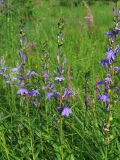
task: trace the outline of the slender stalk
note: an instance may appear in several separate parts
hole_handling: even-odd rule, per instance
[[[108,146],[106,144],[105,149],[105,160],[108,160]]]
[[[39,130],[40,134],[40,148],[41,146],[42,156],[43,154],[43,144],[42,137],[42,133],[41,129]],[[37,115],[38,119],[37,117],[38,123],[39,125],[41,122],[41,117],[39,111],[39,107],[37,111]],[[40,102],[39,105],[40,107]]]
[[[5,150],[5,152],[7,160],[10,160],[9,153],[9,151],[6,145],[6,140],[4,134],[5,133],[1,133],[0,135],[3,147]]]
[[[28,122],[30,134],[29,135],[31,147],[32,152],[32,156],[33,160],[35,160],[34,149],[32,137],[32,131],[30,121],[29,107],[29,101],[28,96],[26,96],[27,106],[26,105],[27,112],[26,113],[28,118]]]
[[[47,134],[49,132],[48,123],[48,110],[46,97],[44,101],[45,109],[46,122],[47,128],[46,126],[47,130]],[[46,96],[47,92],[45,89],[45,94]],[[47,84],[46,85],[47,87]]]
[[[60,136],[61,148],[61,160],[65,159],[64,158],[63,151],[63,119],[60,115]]]

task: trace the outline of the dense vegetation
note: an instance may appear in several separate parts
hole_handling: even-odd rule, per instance
[[[18,1],[14,0],[1,0],[0,3],[0,159],[3,160],[89,160],[120,160],[120,115],[120,96],[119,49],[119,26],[113,30],[114,26],[120,18],[118,11],[112,11],[116,3],[99,1],[62,0],[58,1],[54,0],[28,0],[26,1],[22,0]],[[100,65],[100,61],[105,58],[105,54],[110,52],[111,47],[115,54],[109,62],[108,69]],[[102,96],[106,82],[107,80],[107,94],[109,91],[112,98],[109,105],[109,96],[107,95],[104,100]],[[115,74],[111,73],[111,67],[115,69]],[[117,2],[117,8],[120,8],[120,2]],[[109,118],[110,124],[107,123],[107,118]],[[108,38],[106,34],[109,30]],[[115,61],[113,66],[112,61]],[[106,76],[108,79],[105,81]]]

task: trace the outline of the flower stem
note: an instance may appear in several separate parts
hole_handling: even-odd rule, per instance
[[[30,134],[29,135],[31,147],[32,155],[33,160],[35,160],[34,149],[32,137],[32,131],[30,121],[29,107],[29,101],[28,96],[26,97],[27,101],[27,113],[28,119],[28,123],[29,127],[28,125]]]
[[[105,149],[105,160],[108,160],[108,146],[106,144]]]
[[[63,160],[64,156],[63,158],[63,120],[61,116],[60,119],[60,137],[61,149],[60,148],[61,152],[61,160]]]

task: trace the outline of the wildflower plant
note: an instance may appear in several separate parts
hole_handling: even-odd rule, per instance
[[[67,87],[64,87],[66,81],[65,74],[65,68],[66,58],[62,59],[62,49],[64,42],[64,36],[63,32],[64,26],[64,21],[65,20],[61,19],[60,20],[58,23],[58,27],[59,31],[57,35],[57,41],[58,49],[56,55],[57,63],[57,67],[55,71],[54,72],[55,76],[54,79],[54,83],[50,83],[50,80],[47,89],[46,99],[49,101],[51,97],[54,97],[55,101],[55,106],[60,124],[60,151],[61,159],[65,158],[64,157],[63,148],[63,118],[66,117],[70,116],[72,113],[72,111],[70,107],[70,100],[73,96],[74,95],[73,93],[71,81],[70,72],[70,66],[68,66]],[[47,73],[48,76],[48,72],[43,72],[46,73]],[[46,75],[45,77],[47,78]],[[46,82],[48,83],[47,80]]]
[[[48,46],[47,42],[44,42],[42,47],[41,56],[41,71],[43,79],[43,83],[42,90],[47,89],[50,83],[49,77],[50,73],[49,68],[49,63],[50,59],[48,50]]]
[[[83,1],[83,3],[85,7],[87,10],[87,16],[85,18],[85,22],[87,26],[87,31],[89,32],[87,32],[89,36],[90,38],[92,34],[95,33],[96,29],[94,23],[94,18],[92,12],[92,11],[87,3],[89,2]]]
[[[73,94],[72,87],[71,89],[69,84],[69,87],[65,88],[64,89],[64,85],[63,87],[65,79],[64,74],[64,68],[66,61],[66,59],[60,60],[62,59],[62,55],[60,54],[62,54],[61,50],[64,43],[64,36],[63,31],[64,27],[64,23],[63,19],[61,19],[58,24],[59,31],[57,35],[57,39],[58,49],[56,56],[58,64],[57,63],[57,68],[55,72],[55,84],[56,92],[54,92],[54,97],[55,97],[57,101],[58,109],[61,113],[62,116],[69,116],[72,112],[70,108],[69,107],[69,98],[74,95]]]
[[[101,100],[103,103],[105,108],[104,109],[105,113],[105,117],[103,123],[102,130],[104,137],[104,143],[106,146],[106,156],[107,158],[108,147],[110,143],[113,138],[113,136],[110,129],[111,127],[111,122],[113,118],[112,113],[113,108],[114,110],[115,99],[116,95],[113,89],[115,85],[116,81],[115,83],[116,76],[116,72],[119,72],[119,67],[115,67],[115,66],[117,63],[117,59],[119,55],[120,51],[119,45],[117,40],[119,35],[120,29],[119,22],[120,24],[120,10],[117,9],[117,1],[116,3],[116,7],[113,8],[114,18],[113,26],[106,34],[109,40],[109,43],[107,52],[105,53],[106,59],[101,60],[100,64],[104,67],[106,74],[104,79],[102,80],[104,81],[97,82],[96,86],[97,86],[98,90],[100,86],[103,86],[103,93],[99,90],[99,93],[98,100]]]
[[[20,119],[19,126],[21,127],[18,127],[19,137],[20,141],[22,141],[21,137],[22,137],[23,132],[22,128],[23,124],[24,121],[22,117],[23,117],[23,111],[25,111],[25,116],[27,120],[27,124],[26,124],[28,128],[29,132],[29,140],[31,145],[29,150],[31,151],[32,158],[35,160],[33,143],[32,136],[32,132],[30,114],[30,106],[38,107],[38,104],[40,100],[39,86],[37,85],[39,80],[39,75],[34,71],[30,71],[26,68],[28,68],[27,61],[28,61],[26,51],[27,42],[26,35],[26,24],[24,20],[24,19],[21,20],[20,31],[20,37],[19,50],[18,54],[21,60],[20,65],[14,68],[12,68],[12,72],[15,73],[16,73],[16,77],[17,81],[16,85],[18,89],[17,94],[20,95],[20,103],[19,107]],[[24,106],[26,107],[23,107]],[[21,149],[21,146],[20,147]]]
[[[1,18],[0,29],[1,44],[0,51],[0,105],[0,160],[13,159],[31,159],[35,160],[42,159],[54,159],[58,160],[71,159],[99,159],[104,160],[113,159],[120,159],[120,150],[119,135],[120,129],[119,125],[120,103],[120,71],[119,56],[120,50],[119,46],[120,22],[120,11],[117,7],[118,3],[113,9],[114,21],[111,27],[106,34],[106,41],[108,41],[104,57],[100,63],[102,70],[100,71],[96,64],[103,45],[102,38],[102,32],[111,19],[109,18],[110,12],[109,8],[112,4],[110,1],[108,6],[102,2],[97,2],[91,9],[86,7],[88,13],[85,19],[87,24],[84,28],[84,22],[79,20],[83,20],[85,15],[85,4],[77,8],[60,8],[60,14],[67,18],[67,27],[66,33],[70,36],[64,42],[64,22],[62,18],[58,24],[58,31],[56,35],[56,44],[52,44],[52,40],[49,39],[56,30],[56,29],[50,25],[55,23],[55,19],[58,14],[59,6],[57,2],[39,1],[25,0],[18,1],[8,0],[0,0],[0,7],[2,7],[3,15],[0,10]],[[39,43],[45,38],[49,42],[44,42],[39,53]],[[23,17],[20,23],[19,34],[17,37],[17,30],[20,17]],[[94,17],[96,22],[98,32],[94,32]],[[93,80],[97,71],[97,74],[94,89],[93,87],[94,84]],[[56,60],[53,52],[57,47]],[[64,52],[69,50],[69,54],[67,58]],[[74,86],[72,82],[71,72],[74,78]],[[14,50],[18,50],[18,54],[14,55]],[[17,40],[19,37],[19,47],[18,49]],[[72,61],[72,68],[68,63]],[[79,32],[82,24],[82,32]],[[51,47],[51,52],[48,45],[49,43]],[[71,20],[70,15],[75,18]],[[9,65],[14,65],[13,69]],[[8,4],[12,5],[10,9]],[[100,22],[106,22],[106,25]],[[95,96],[97,101],[93,100]],[[53,6],[56,9],[52,10]],[[101,6],[104,9],[101,11]],[[98,53],[96,58],[95,53]],[[12,63],[15,58],[14,64]],[[107,12],[107,16],[104,16]],[[12,57],[12,61],[9,59]],[[86,71],[89,67],[91,68]]]
[[[24,21],[25,20],[21,20],[20,33],[20,42],[19,46],[20,46],[19,52],[19,56],[21,60],[21,64],[17,67],[12,69],[13,72],[17,72],[18,74],[18,75],[17,79],[19,80],[18,85],[19,87],[20,85],[20,88],[17,93],[18,94],[19,94],[23,96],[27,95],[29,98],[34,97],[38,95],[39,95],[39,94],[38,90],[34,88],[34,83],[30,83],[32,82],[32,77],[36,77],[39,75],[34,71],[27,71],[25,66],[26,66],[27,59],[26,48],[27,43],[26,34],[26,25]]]

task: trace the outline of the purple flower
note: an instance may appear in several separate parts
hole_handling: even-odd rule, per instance
[[[61,71],[63,74],[64,70],[64,66],[66,62],[66,59],[64,59],[62,63],[62,71]]]
[[[0,4],[2,4],[4,1],[5,0],[0,0]]]
[[[101,82],[97,82],[96,85],[103,85],[104,83],[104,81],[99,81]]]
[[[107,81],[108,82],[110,82],[108,83],[112,82],[112,79],[108,77],[107,76],[104,80],[104,81],[97,82],[96,84],[99,85],[105,85]]]
[[[19,78],[17,79],[21,81],[25,79],[22,77],[17,77]]]
[[[17,94],[19,94],[23,96],[28,94],[28,93],[27,89],[23,88],[20,88],[17,92]]]
[[[110,31],[111,32],[106,32],[107,37],[108,36],[112,43],[114,42],[114,36],[112,32]]]
[[[55,77],[55,80],[58,80],[60,82],[65,80],[65,78],[61,76],[59,77]]]
[[[47,72],[43,70],[42,72],[45,79],[48,80],[49,76],[49,72]]]
[[[117,14],[116,7],[113,7],[114,18],[115,16],[116,18],[116,12]]]
[[[37,76],[38,74],[36,72],[32,71],[30,72],[28,72],[26,76],[27,80],[28,79],[32,76],[30,75],[34,75]]]
[[[22,59],[22,64],[25,64],[26,62],[26,56],[27,55],[23,54]]]
[[[19,55],[21,59],[23,55],[23,52],[20,50],[19,51]]]
[[[114,67],[115,72],[116,71],[120,71],[120,67]]]
[[[107,58],[108,59],[110,64],[111,64],[111,62],[115,60],[116,56],[115,52],[110,48],[108,48],[108,52],[105,53],[107,54],[105,54]]]
[[[62,94],[62,98],[68,98],[73,95],[73,91],[67,88],[66,88],[63,95]]]
[[[112,79],[108,77],[103,80],[106,82],[112,82]]]
[[[26,56],[20,49],[19,51],[19,55],[22,60],[22,64],[25,64],[26,62]]]
[[[110,101],[110,97],[105,95],[101,95],[103,96],[98,96],[98,100],[102,100],[105,104],[105,102],[109,102]]]
[[[49,100],[54,94],[55,93],[49,92],[46,94],[46,99]]]
[[[21,67],[22,66],[20,66],[16,68],[12,68],[13,73],[14,72],[16,72],[20,71]]]
[[[116,71],[120,71],[120,67],[114,67],[115,72]]]
[[[118,15],[120,18],[120,8],[118,11]]]
[[[52,89],[55,85],[54,83],[50,83],[50,86],[48,86]]]
[[[19,81],[18,86],[24,87],[25,83],[24,85],[24,82],[20,82]]]
[[[12,81],[17,81],[19,79],[15,77],[14,78],[13,76]]]
[[[117,27],[113,30],[108,32],[106,32],[107,37],[108,36],[112,43],[114,42],[114,37],[118,35],[120,31]]]
[[[61,75],[61,70],[58,66],[57,68],[57,72],[55,72],[59,75]]]
[[[107,37],[108,36],[112,43],[114,42],[114,36],[112,32],[106,32]]]
[[[3,77],[6,78],[9,76],[7,74],[3,74]]]
[[[14,72],[18,72],[19,70],[19,68],[12,68],[13,73]]]
[[[115,60],[116,56],[119,52],[120,50],[119,46],[116,46],[116,48],[114,51],[112,48],[108,48],[108,50],[105,55],[106,55],[107,59],[106,60],[102,60],[101,63],[102,66],[110,64]]]
[[[120,50],[120,48],[117,44],[115,51],[116,56],[119,52]]]
[[[109,60],[105,59],[106,60],[101,60],[100,65],[103,66],[108,65],[109,64]]]
[[[54,95],[55,98],[57,99],[62,96],[61,95],[59,92],[55,92]]]
[[[32,91],[28,93],[30,97],[39,95],[40,93],[39,94],[38,90],[32,90]]]
[[[71,113],[72,115],[72,110],[66,106],[64,106],[61,113],[62,116],[66,116],[67,118]]]

